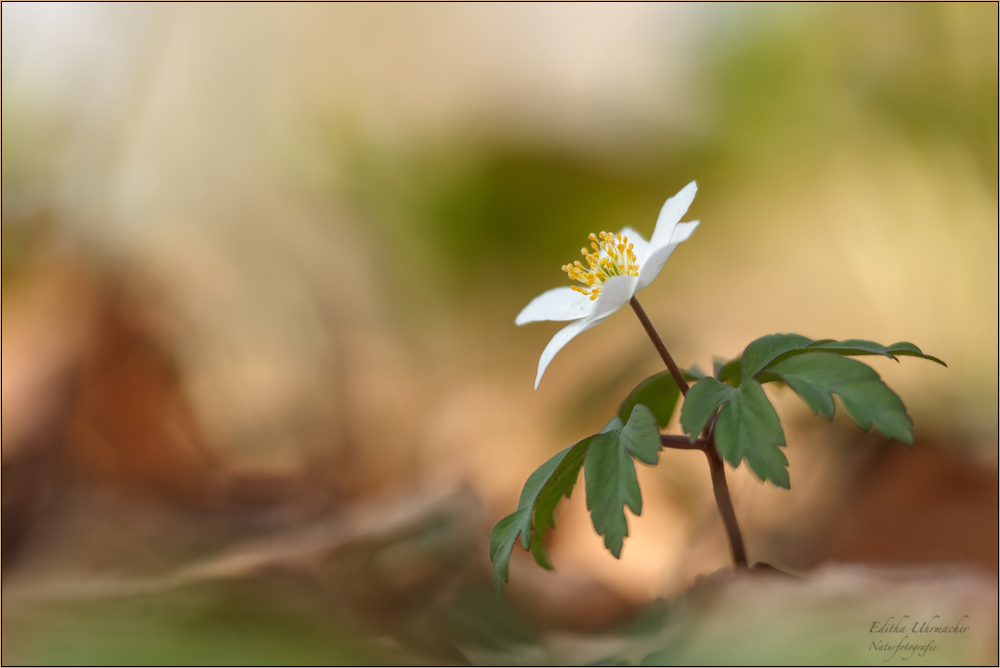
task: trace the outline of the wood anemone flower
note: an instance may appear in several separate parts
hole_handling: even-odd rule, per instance
[[[696,183],[692,182],[663,204],[651,238],[648,242],[632,228],[626,226],[616,235],[605,232],[590,235],[591,249],[581,248],[581,254],[588,264],[577,261],[562,268],[577,285],[554,288],[533,299],[515,318],[516,325],[545,320],[573,322],[555,334],[543,351],[539,361],[535,385],[536,390],[547,367],[557,353],[574,337],[598,324],[627,304],[634,295],[653,281],[677,246],[689,238],[698,225],[698,221],[679,223],[681,217],[686,213],[696,194]]]

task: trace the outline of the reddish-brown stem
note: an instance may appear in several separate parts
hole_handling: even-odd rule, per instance
[[[704,450],[708,459],[716,502],[729,538],[731,553],[734,565],[738,569],[744,569],[748,567],[745,548],[726,480],[724,464],[714,444],[714,436],[713,434]]]
[[[661,357],[670,371],[682,394],[686,395],[689,387],[680,370],[669,353],[645,312],[635,297],[633,296],[629,302]]]
[[[661,444],[665,447],[680,449],[695,449],[704,451],[708,460],[716,503],[728,535],[734,566],[738,569],[744,569],[748,566],[745,548],[730,495],[726,478],[724,464],[716,448],[714,438],[714,429],[715,423],[714,418],[701,437],[692,443],[686,437],[673,435],[661,435]],[[674,379],[682,394],[686,396],[689,386],[637,299],[633,295],[630,304]]]
[[[661,434],[660,439],[663,447],[675,449],[698,450],[704,450],[707,444],[705,440],[701,439],[691,442],[686,436],[667,434]]]

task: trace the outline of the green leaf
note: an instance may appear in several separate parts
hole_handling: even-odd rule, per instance
[[[510,555],[519,534],[526,530],[525,523],[530,523],[530,509],[522,508],[500,519],[493,527],[490,538],[490,557],[493,564],[492,576],[497,598],[502,600],[501,582],[507,582]]]
[[[880,355],[895,359],[895,355],[890,352],[886,346],[872,341],[857,339],[850,339],[841,341],[831,340],[818,341],[811,344],[799,353],[812,352],[818,350],[835,353],[839,355]]]
[[[762,481],[769,481],[783,489],[790,489],[790,478],[788,470],[788,461],[780,446],[773,445],[769,447],[758,447],[747,453],[745,457],[750,468]]]
[[[915,356],[932,361],[946,367],[948,365],[940,359],[924,353],[914,344],[905,341],[895,343],[887,346],[888,351],[896,355],[903,356]]]
[[[607,433],[613,431],[620,431],[624,427],[624,423],[622,419],[617,416],[615,416],[603,427],[599,433]]]
[[[660,428],[666,428],[670,421],[680,395],[679,389],[670,372],[665,371],[647,378],[634,388],[622,403],[617,416],[623,421],[628,421],[636,405],[644,405],[651,411]]]
[[[927,359],[947,367],[943,361],[935,357],[925,354],[914,344],[907,342],[899,342],[886,346],[871,341],[855,339],[840,341],[819,341],[812,344],[802,353],[818,350],[849,356],[880,355],[895,359],[899,356],[912,356]]]
[[[777,358],[787,352],[805,347],[814,342],[810,338],[796,334],[774,334],[761,337],[750,343],[744,351],[741,357],[741,378],[751,378],[764,369]]]
[[[553,456],[532,473],[526,481],[518,500],[518,510],[532,508],[541,489],[552,472],[572,448],[568,448]],[[521,541],[523,548],[528,550],[530,539],[531,515],[529,512],[527,520],[526,529],[522,534]]]
[[[630,454],[643,463],[653,465],[657,464],[659,452],[662,448],[657,420],[649,409],[642,404],[634,406],[628,421],[621,431],[619,436],[622,447],[626,448]]]
[[[686,396],[681,413],[681,424],[683,429],[689,436],[691,443],[695,441],[716,409],[737,393],[738,389],[708,376],[691,387]]]
[[[740,372],[741,358],[739,357],[727,362],[723,360],[713,360],[715,378],[721,382],[730,384],[738,387],[740,383]]]
[[[522,546],[526,550],[530,547],[532,523],[532,509],[543,486],[549,477],[572,448],[568,448],[553,456],[532,473],[523,486],[515,512],[500,519],[491,530],[490,543],[490,557],[493,564],[493,581],[498,599],[501,599],[501,583],[507,581],[510,554],[520,534]]]
[[[554,455],[531,474],[523,486],[516,511],[498,521],[491,530],[490,557],[493,562],[493,582],[498,599],[502,600],[502,583],[508,580],[510,554],[519,536],[523,548],[531,551],[536,563],[547,569],[553,569],[544,546],[544,536],[549,526],[555,526],[554,510],[563,496],[570,496],[589,447],[594,439],[606,434],[618,441],[620,431],[626,426],[616,415],[605,426],[599,435],[591,436]],[[659,449],[659,431],[655,427],[655,420],[649,410],[641,406],[632,413],[638,416],[630,431],[635,446],[648,459],[649,441],[648,434],[650,422],[656,432],[656,442]]]
[[[636,515],[641,512],[641,501],[632,456],[647,464],[656,464],[661,445],[657,417],[642,403],[632,407],[626,424],[617,416],[613,417],[598,434],[587,438],[553,456],[528,477],[519,498],[517,510],[496,523],[491,531],[490,557],[493,562],[493,581],[497,597],[502,601],[502,583],[507,581],[510,555],[519,537],[523,547],[530,550],[536,562],[544,568],[553,569],[544,544],[544,538],[548,528],[555,526],[554,512],[561,499],[571,495],[581,468],[586,466],[588,501],[595,527],[605,538],[605,543],[615,556],[619,556],[627,529],[622,505],[627,503]],[[590,454],[596,443],[606,450],[591,459]],[[596,489],[592,507],[591,488]],[[617,497],[617,514],[612,510]]]
[[[735,468],[744,458],[755,474],[763,481],[770,481],[777,486],[788,489],[790,484],[787,468],[787,460],[779,447],[786,444],[778,416],[759,383],[751,378],[744,378],[740,386],[722,408],[715,429],[715,442],[720,454]]]
[[[572,446],[552,472],[538,493],[534,513],[534,534],[531,545],[531,550],[536,562],[548,571],[553,568],[544,546],[544,536],[550,526],[555,527],[554,511],[562,497],[570,497],[589,448],[593,440],[599,436],[595,435],[585,439]]]
[[[646,406],[639,404],[632,409],[628,422],[618,431],[605,431],[595,437],[586,453],[584,466],[588,508],[596,531],[604,537],[605,546],[616,558],[620,557],[624,537],[629,534],[624,510],[626,504],[636,516],[641,513],[642,501],[632,456],[647,464],[656,464],[661,447],[660,434],[656,419],[653,414]]]
[[[692,365],[689,369],[681,370],[682,375],[688,382],[695,382],[707,376],[697,365]]]
[[[746,347],[743,353],[740,364],[742,377],[755,377],[765,382],[769,379],[760,378],[759,374],[774,365],[792,357],[821,350],[839,355],[848,356],[881,355],[898,361],[897,356],[911,356],[924,358],[945,366],[944,362],[937,358],[923,353],[916,345],[908,342],[899,342],[886,346],[872,341],[857,339],[838,341],[830,339],[812,340],[799,334],[774,334],[759,338]],[[722,382],[732,382],[733,371],[727,367],[731,362],[724,367],[716,369],[716,377]]]
[[[604,537],[605,546],[616,558],[620,558],[624,537],[629,534],[624,511],[625,504],[637,515],[641,512],[641,497],[632,457],[622,444],[617,432],[609,432],[597,436],[591,443],[586,456],[584,467],[588,507],[595,530]]]
[[[544,537],[549,527],[555,527],[555,509],[563,497],[570,497],[593,440],[603,436],[620,438],[620,447],[625,448],[631,455],[648,464],[656,464],[661,445],[656,419],[648,408],[640,404],[633,408],[627,424],[623,425],[617,416],[606,425],[600,434],[582,440],[571,448],[552,471],[538,493],[535,503],[533,533],[530,548],[537,564],[551,571],[553,567],[544,546]]]
[[[894,438],[909,445],[913,442],[912,423],[901,400],[880,378],[875,370],[861,362],[825,352],[816,352],[792,357],[775,365],[769,370],[781,378],[815,411],[828,419],[833,418],[835,407],[832,394],[838,395],[851,419],[863,430],[869,431],[873,426],[887,438]]]

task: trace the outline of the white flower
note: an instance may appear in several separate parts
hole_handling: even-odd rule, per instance
[[[634,294],[652,282],[677,246],[688,239],[698,225],[698,221],[678,223],[693,201],[697,189],[696,182],[691,182],[662,206],[652,237],[648,242],[633,229],[626,227],[617,234],[590,235],[592,252],[585,248],[580,251],[590,265],[586,267],[579,261],[563,267],[570,277],[584,285],[554,288],[533,299],[516,317],[516,325],[545,320],[561,321],[574,320],[571,324],[556,333],[544,350],[539,361],[535,385],[536,390],[547,367],[557,353],[574,337],[598,324],[627,304]]]

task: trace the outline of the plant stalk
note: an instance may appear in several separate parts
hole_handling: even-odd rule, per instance
[[[674,449],[697,450],[704,450],[707,444],[705,440],[700,438],[693,442],[689,441],[687,437],[679,435],[667,434],[661,434],[660,437],[662,447]]]
[[[689,387],[680,370],[669,353],[645,312],[635,297],[633,296],[629,302],[655,347],[671,373],[682,394],[686,395]]]
[[[714,419],[703,437],[694,443],[683,443],[679,440],[668,435],[661,435],[662,446],[683,449],[700,449],[704,451],[708,460],[716,503],[728,536],[734,566],[737,570],[746,569],[748,565],[744,543],[738,524],[727,483],[724,464],[714,444]],[[637,299],[633,296],[630,300],[630,304],[674,379],[682,394],[686,396],[689,386]]]
[[[713,434],[704,450],[708,459],[716,502],[728,535],[734,567],[738,570],[747,568],[748,564],[743,539],[737,520],[726,480],[724,464],[715,446]]]

